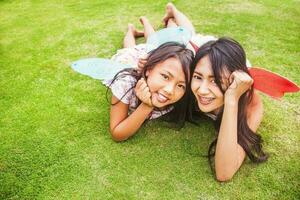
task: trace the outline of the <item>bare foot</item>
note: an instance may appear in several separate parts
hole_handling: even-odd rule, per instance
[[[168,21],[170,18],[174,18],[174,13],[177,12],[177,9],[173,3],[169,2],[168,4],[167,2],[166,9],[166,13],[162,20],[165,25],[166,27],[168,22]]]
[[[178,25],[176,23],[174,18],[169,18],[167,22],[167,26],[165,26],[169,28],[172,27],[177,27]]]
[[[144,36],[144,32],[142,31],[137,30],[133,24],[128,24],[128,32],[133,32],[131,33],[135,36],[133,37],[143,37]]]
[[[141,16],[139,19],[142,25],[144,26],[145,24],[149,24],[149,22],[148,18],[144,17],[146,16]]]
[[[144,28],[144,36],[147,41],[148,37],[148,36],[153,35],[151,34],[155,33],[155,31],[153,27],[149,21],[148,18],[144,17],[146,16],[141,16],[139,19]]]

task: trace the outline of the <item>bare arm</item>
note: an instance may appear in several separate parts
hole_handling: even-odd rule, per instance
[[[237,78],[236,84],[231,91],[225,93],[224,105],[224,109],[218,138],[216,148],[215,162],[216,176],[219,181],[229,181],[238,170],[242,164],[244,160],[246,155],[244,150],[238,143],[237,137],[238,111],[238,102],[240,95],[244,93],[250,87],[253,82],[251,78],[246,75],[238,73],[234,74]],[[248,125],[252,131],[256,132],[262,118],[262,111],[263,113],[262,103],[258,95],[255,94],[252,102],[249,107],[251,110],[251,114],[247,117],[247,121]]]
[[[110,130],[112,137],[115,141],[123,141],[127,139],[131,136],[135,134],[136,132],[147,118],[153,109],[151,102],[151,95],[148,87],[144,79],[140,79],[136,85],[135,92],[137,96],[142,102],[136,109],[135,111],[128,116],[128,105],[120,101],[114,96],[112,96],[112,104],[116,104],[111,106],[110,115]]]
[[[132,114],[128,116],[128,105],[121,102],[119,102],[115,105],[111,105],[110,116],[110,130],[112,137],[115,141],[123,141],[127,139],[131,136],[135,134],[136,132],[141,126],[153,109],[153,107],[151,107],[144,103],[141,103],[137,108]],[[117,102],[118,100],[117,98],[113,96],[112,98],[112,102]]]

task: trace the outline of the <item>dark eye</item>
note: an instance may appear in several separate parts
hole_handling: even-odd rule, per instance
[[[160,75],[164,78],[162,79],[168,80],[169,78],[169,76],[165,74],[162,74]]]
[[[181,89],[185,90],[185,85],[182,84],[178,84],[177,87]]]
[[[193,78],[196,79],[201,80],[202,79],[199,75],[195,74],[194,73]]]

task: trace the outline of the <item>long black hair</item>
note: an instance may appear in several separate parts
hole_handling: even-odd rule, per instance
[[[168,42],[163,44],[157,48],[151,51],[146,59],[146,63],[141,71],[139,71],[133,68],[128,68],[121,71],[115,75],[110,84],[110,85],[118,79],[129,75],[133,77],[138,81],[141,77],[147,79],[146,74],[147,71],[152,69],[158,64],[170,58],[176,58],[181,63],[182,69],[184,73],[186,85],[189,85],[191,79],[190,78],[191,75],[190,70],[190,66],[192,62],[193,56],[193,52],[185,47],[184,45],[178,43],[172,42]],[[167,121],[176,123],[179,127],[183,127],[186,117],[186,112],[188,105],[190,93],[190,88],[186,87],[185,93],[181,99],[175,103],[171,105],[173,109],[162,118]],[[133,85],[123,96],[122,98],[112,105],[119,103],[124,96],[132,89],[136,87]],[[137,106],[141,103],[138,99]]]
[[[215,41],[210,41],[203,45],[197,52],[194,60],[192,64],[191,71],[193,73],[195,69],[197,64],[203,57],[208,56],[211,63],[212,68],[214,75],[216,84],[224,95],[226,89],[222,85],[222,77],[224,77],[224,73],[230,74],[236,70],[240,70],[246,73],[250,76],[248,69],[246,65],[246,57],[245,52],[240,44],[236,41],[230,38],[223,37]],[[238,105],[238,134],[238,142],[242,147],[251,161],[255,163],[260,163],[266,161],[268,157],[262,149],[262,140],[261,136],[253,132],[249,127],[247,123],[247,108],[252,100],[253,96],[253,87],[252,87],[240,97]],[[223,107],[220,112],[219,112],[215,121],[216,137],[209,147],[208,154],[209,162],[211,167],[213,168],[212,159],[215,154],[215,149],[218,135],[221,123],[223,112]],[[194,95],[192,95],[191,100],[191,105],[189,109],[189,119],[193,122],[195,118],[195,113],[198,114],[198,111],[195,112],[197,104]]]

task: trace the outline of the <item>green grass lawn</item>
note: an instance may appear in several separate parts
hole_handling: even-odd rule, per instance
[[[158,121],[148,123],[132,138],[126,142],[116,143],[111,140],[109,132],[109,105],[105,97],[106,88],[97,81],[76,73],[69,67],[71,62],[82,58],[95,57],[110,58],[122,45],[122,40],[128,23],[133,23],[140,28],[138,17],[145,14],[157,28],[162,28],[161,21],[167,1],[109,0],[70,0],[63,2],[55,0],[25,0],[21,1],[4,0],[0,2],[0,171],[0,199],[204,199],[300,199],[300,175],[300,94],[288,94],[279,102],[264,96],[265,117],[259,130],[264,139],[265,150],[270,154],[270,159],[264,164],[256,165],[246,161],[232,181],[224,184],[216,182],[207,161],[204,157],[214,133],[212,123],[204,120],[199,127],[188,123],[180,132],[169,128],[165,123]],[[207,1],[183,0],[174,2],[176,6],[188,15],[195,25],[197,32],[212,35],[233,37],[243,45],[251,62],[255,65],[263,67],[288,77],[300,85],[300,2],[295,0],[285,1],[262,0],[252,1]]]

